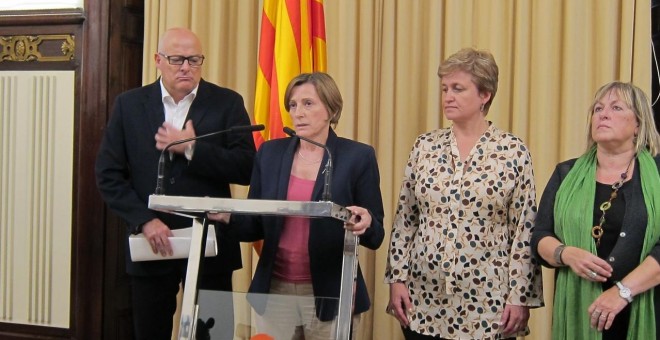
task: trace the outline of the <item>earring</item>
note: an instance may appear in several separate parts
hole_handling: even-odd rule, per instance
[[[482,103],[480,108],[480,112],[483,112],[484,110],[485,105],[486,104]]]

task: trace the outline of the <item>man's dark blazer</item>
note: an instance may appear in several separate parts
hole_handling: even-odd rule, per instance
[[[143,224],[158,216],[171,230],[191,226],[191,219],[158,212],[148,209],[148,196],[155,192],[158,163],[161,151],[156,149],[155,135],[165,119],[160,80],[149,85],[128,91],[117,97],[96,161],[97,185],[108,206],[132,227]],[[248,185],[255,151],[253,139],[249,133],[236,134],[224,134],[198,140],[195,145],[193,158],[189,161],[182,155],[176,155],[168,166],[165,179],[165,195],[192,196],[231,197],[229,183]],[[201,80],[196,96],[189,110],[186,120],[192,120],[196,136],[227,129],[234,126],[251,125],[241,96],[237,92]],[[204,273],[230,272],[241,267],[239,242],[220,239],[218,248],[219,252],[217,257],[207,259],[204,263]],[[127,273],[134,275],[163,274],[180,267],[173,264],[185,264],[184,260],[131,262],[127,245],[126,250]]]
[[[379,186],[380,177],[374,149],[370,146],[340,137],[331,130],[326,144],[331,151],[334,168],[331,189],[331,201],[342,206],[356,205],[368,209],[372,218],[372,224],[360,238],[360,244],[371,249],[377,249],[384,239],[382,198]],[[308,244],[313,290],[316,297],[339,297],[340,288],[344,233],[343,222],[330,218],[315,218],[310,220],[310,232]],[[248,197],[252,199],[269,199],[286,200],[290,175],[294,154],[299,142],[299,138],[286,138],[269,141],[262,145],[256,156]],[[253,293],[269,293],[274,263],[285,218],[273,216],[233,216],[230,226],[223,230],[232,236],[246,242],[264,239],[262,251],[249,291]],[[369,309],[370,303],[362,273],[358,267],[357,288],[354,313],[361,313]],[[337,299],[323,301],[317,298],[316,303],[317,318],[324,321],[333,319],[337,313]],[[312,201],[321,201],[324,183],[324,166],[328,157],[326,153],[321,164],[312,195]],[[263,313],[265,306],[255,299],[249,298],[257,313]]]

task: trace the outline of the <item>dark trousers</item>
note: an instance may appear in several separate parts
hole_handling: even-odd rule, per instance
[[[403,334],[405,339],[408,340],[437,340],[442,338],[432,336],[430,335],[423,335],[413,331],[406,327],[406,328],[402,327]]]
[[[131,275],[133,316],[135,336],[136,340],[171,340],[173,326],[173,316],[176,310],[176,296],[179,289],[179,285],[184,279],[183,272],[174,272],[164,275],[143,277]],[[213,275],[200,275],[198,285],[200,289],[211,290],[232,291],[231,272]],[[224,329],[222,339],[233,339],[233,329]],[[232,321],[227,323],[233,325],[233,313],[231,313]],[[228,306],[227,309],[233,310],[233,306]]]
[[[443,340],[443,338],[431,336],[432,335],[423,335],[413,331],[408,328],[403,328],[402,326],[403,335],[404,333],[404,338],[407,340]],[[509,338],[507,339],[513,340],[516,338]]]

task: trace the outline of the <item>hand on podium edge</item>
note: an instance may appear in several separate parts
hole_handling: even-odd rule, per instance
[[[371,215],[367,209],[357,206],[350,206],[345,208],[351,212],[351,216],[348,221],[344,222],[344,228],[347,230],[352,231],[353,234],[357,236],[364,234],[367,228],[371,227]]]

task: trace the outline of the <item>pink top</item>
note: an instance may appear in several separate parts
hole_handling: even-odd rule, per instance
[[[303,217],[285,217],[284,225],[280,237],[278,250],[275,261],[273,274],[275,278],[286,282],[299,283],[306,283],[311,282],[311,274],[309,262],[308,242],[309,238],[309,218]],[[303,179],[290,175],[289,183],[288,187],[287,200],[294,201],[307,201],[311,200],[313,189],[316,181]]]

